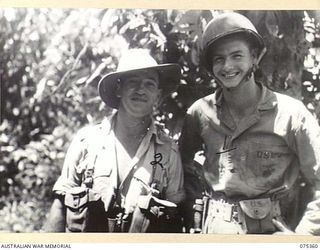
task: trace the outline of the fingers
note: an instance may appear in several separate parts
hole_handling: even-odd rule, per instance
[[[280,232],[280,234],[294,234],[294,233],[290,228],[283,220],[281,217],[276,217],[278,218],[273,218],[272,221],[273,223]]]
[[[156,197],[152,196],[154,197],[152,197],[154,201],[160,205],[167,207],[169,207],[170,209],[170,207],[174,208],[178,206],[174,203],[167,200],[160,199]]]

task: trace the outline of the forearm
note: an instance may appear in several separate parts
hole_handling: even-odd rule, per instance
[[[309,202],[301,220],[295,230],[296,233],[304,235],[310,234],[315,235],[320,235],[320,191],[315,191],[312,201]]]
[[[304,200],[306,207],[303,213],[303,216],[295,230],[299,234],[307,234],[320,235],[320,151],[319,153],[320,145],[320,128],[317,121],[309,112],[305,111],[300,113],[299,119],[297,119],[297,124],[293,125],[295,133],[295,141],[293,149],[297,154],[299,160],[301,173],[306,180],[308,186],[310,186],[310,192],[311,196],[308,200]],[[307,196],[304,192],[303,197]]]

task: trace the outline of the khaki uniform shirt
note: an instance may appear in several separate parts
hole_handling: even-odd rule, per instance
[[[184,197],[183,182],[183,174],[180,156],[175,143],[170,139],[152,122],[151,126],[146,135],[143,139],[134,157],[129,163],[129,169],[122,183],[118,183],[117,161],[121,155],[118,155],[115,144],[117,140],[112,125],[116,115],[112,115],[100,124],[84,128],[78,132],[71,144],[67,153],[61,175],[53,187],[53,191],[59,194],[64,194],[69,188],[81,185],[84,170],[87,168],[88,164],[94,164],[93,183],[92,189],[96,192],[100,194],[106,210],[108,209],[112,196],[117,192],[120,199],[121,207],[125,209],[125,213],[130,213],[134,211],[139,196],[150,193],[149,183],[151,182],[153,166],[150,162],[155,161],[155,153],[160,153],[162,156],[161,163],[163,168],[156,170],[161,172],[157,178],[160,183],[164,188],[164,198],[177,204],[181,202]]]
[[[301,102],[290,97],[270,91],[265,87],[259,85],[262,89],[262,96],[254,113],[241,120],[239,124],[235,124],[230,114],[223,104],[223,96],[220,90],[195,102],[188,110],[180,142],[182,160],[186,171],[192,172],[194,155],[204,143],[205,151],[204,174],[206,182],[213,190],[223,192],[229,197],[243,196],[247,198],[257,197],[268,192],[273,189],[286,185],[290,188],[296,180],[300,170],[312,185],[316,188],[315,199],[309,203],[302,219],[296,229],[297,232],[302,233],[320,234],[320,131],[317,121]]]

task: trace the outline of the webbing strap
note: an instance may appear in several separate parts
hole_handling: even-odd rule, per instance
[[[152,172],[150,184],[149,184],[151,188],[157,190],[159,193],[160,198],[164,198],[165,192],[165,190],[167,186],[167,179],[168,177],[166,168],[163,166],[162,161],[163,157],[161,153],[157,152],[157,146],[155,140],[154,141],[154,160],[149,163],[152,165]]]
[[[100,151],[103,146],[103,141],[99,135],[98,131],[99,131],[101,130],[101,124],[96,132],[95,130],[93,136],[88,139],[88,143],[86,153],[88,158],[88,162],[84,171],[82,184],[86,187],[88,188],[92,188],[93,182],[93,177],[96,160],[98,156],[98,152]],[[89,150],[90,152],[87,151]]]

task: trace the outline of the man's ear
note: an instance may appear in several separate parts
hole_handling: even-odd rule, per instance
[[[259,53],[258,49],[252,49],[251,51],[251,55],[253,59],[253,64],[252,68],[253,67],[252,69],[253,73],[256,72],[256,71],[259,67]]]
[[[161,103],[162,93],[162,89],[158,89],[157,98],[156,96],[155,105],[154,106],[158,107]]]
[[[251,49],[251,55],[254,61],[254,64],[258,64],[258,49],[254,48],[256,49]]]

